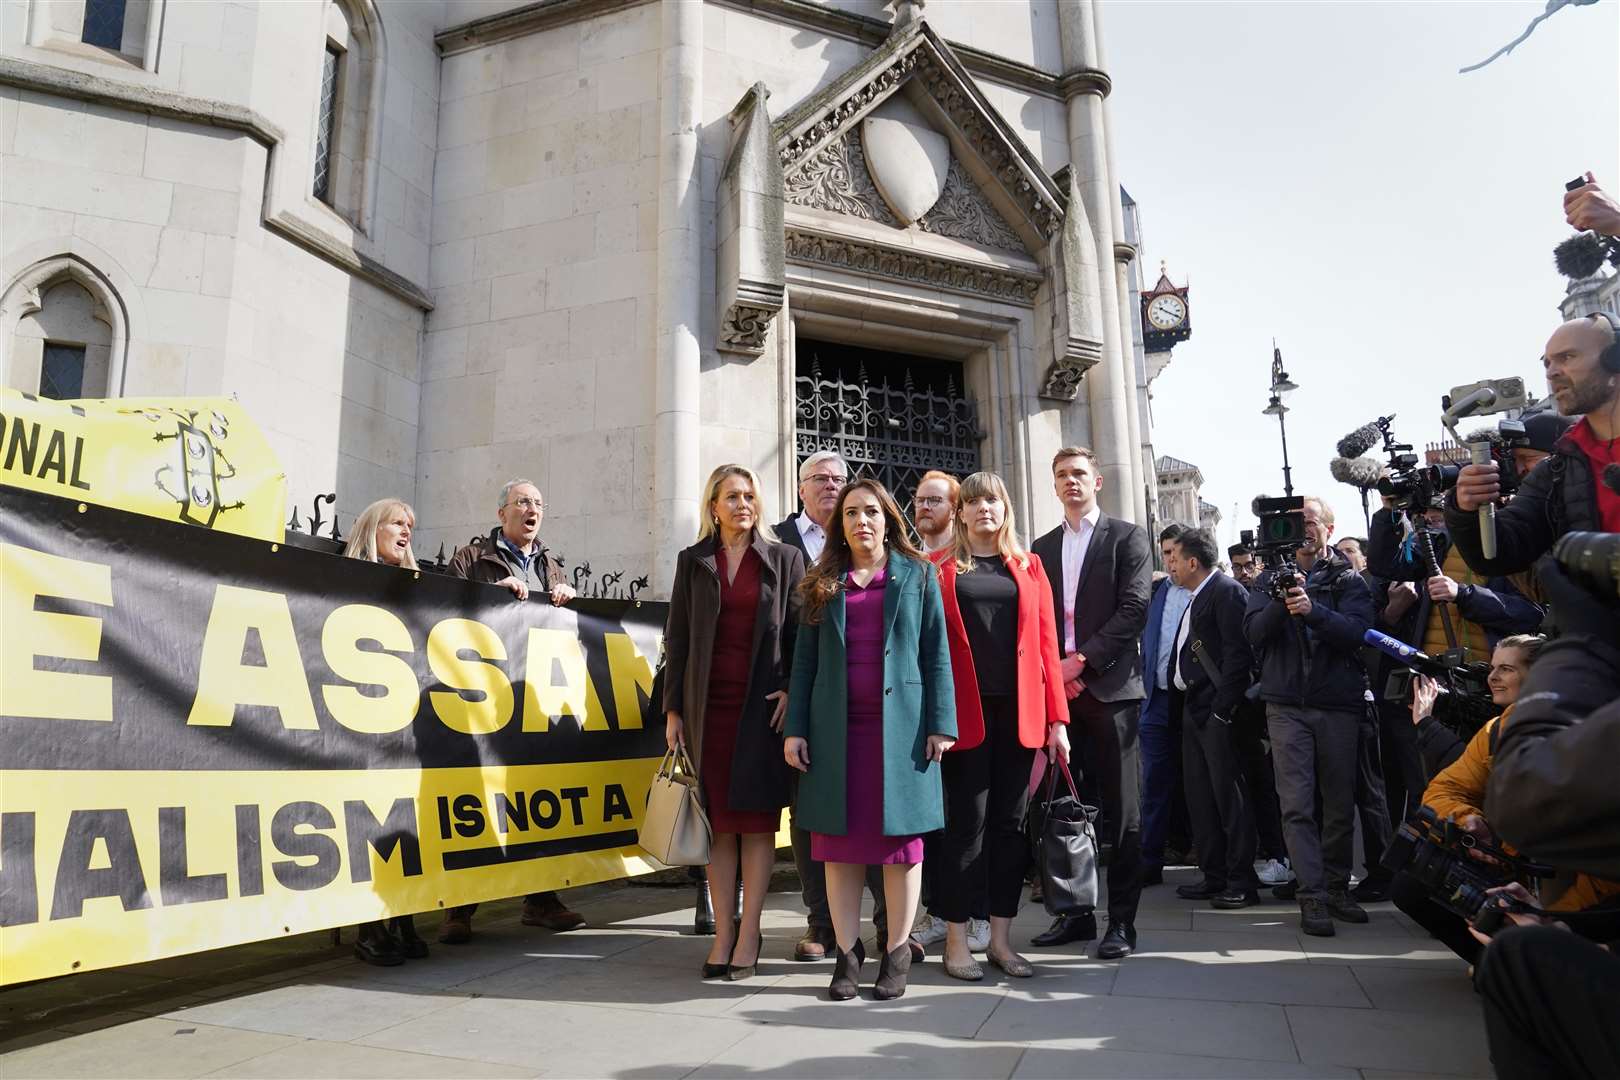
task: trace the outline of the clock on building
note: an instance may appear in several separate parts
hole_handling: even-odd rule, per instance
[[[1143,340],[1147,352],[1162,352],[1190,337],[1188,286],[1174,286],[1161,263],[1161,274],[1156,286],[1141,295]]]

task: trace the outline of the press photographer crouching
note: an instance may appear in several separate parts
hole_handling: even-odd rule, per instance
[[[1532,907],[1519,887],[1509,890],[1505,921],[1514,924],[1494,934],[1480,961],[1476,983],[1484,1001],[1492,1060],[1499,1078],[1620,1076],[1620,957],[1612,950],[1620,940],[1620,906],[1613,897],[1620,877],[1620,787],[1615,778],[1620,756],[1620,537],[1588,533],[1568,536],[1555,548],[1556,560],[1544,560],[1536,569],[1563,634],[1543,650],[1525,682],[1512,720],[1501,731],[1486,794],[1485,815],[1499,836],[1533,858],[1556,865],[1562,871],[1605,879],[1608,901],[1574,915],[1560,910],[1557,924]]]
[[[1481,542],[1480,507],[1496,501],[1502,492],[1498,465],[1494,462],[1463,467],[1445,505],[1447,527],[1468,565],[1483,574],[1506,575],[1529,569],[1564,533],[1586,530],[1620,532],[1620,453],[1615,446],[1620,434],[1620,318],[1606,312],[1562,323],[1547,342],[1543,362],[1550,391],[1561,415],[1583,417],[1555,445],[1550,456],[1529,472],[1513,498],[1495,512],[1496,557],[1486,559]]]
[[[1305,497],[1302,510],[1272,515],[1260,511],[1261,549],[1269,564],[1250,591],[1244,622],[1248,642],[1260,660],[1259,696],[1265,703],[1287,848],[1297,877],[1302,932],[1317,936],[1334,935],[1333,919],[1364,924],[1369,917],[1348,893],[1353,850],[1354,789],[1358,760],[1358,732],[1365,701],[1366,679],[1358,650],[1373,619],[1373,602],[1366,582],[1330,544],[1333,514],[1319,498]],[[1295,548],[1292,560],[1281,558],[1272,538],[1286,535],[1293,515],[1302,538],[1287,543]],[[1316,801],[1320,792],[1321,826],[1317,826]]]
[[[1503,731],[1508,727],[1525,678],[1545,642],[1540,636],[1518,635],[1501,639],[1493,653],[1489,683],[1493,703],[1503,711],[1470,738],[1460,757],[1434,777],[1423,794],[1422,804],[1433,812],[1437,821],[1451,820],[1468,836],[1495,846],[1497,841],[1483,810],[1495,752]],[[1466,918],[1438,899],[1432,889],[1408,867],[1396,873],[1391,896],[1397,907],[1468,962],[1476,963],[1483,947],[1469,931]],[[1587,875],[1576,875],[1559,888],[1557,898],[1547,903],[1548,910],[1580,910],[1620,891],[1620,884],[1605,882]],[[1494,884],[1504,884],[1508,875],[1501,865],[1473,852],[1481,875],[1499,878]],[[1511,855],[1515,850],[1503,844]]]

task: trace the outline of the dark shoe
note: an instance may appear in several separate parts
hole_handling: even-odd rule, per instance
[[[862,941],[857,939],[853,948],[848,952],[840,951],[834,944],[834,951],[838,954],[832,979],[829,985],[829,997],[833,1000],[848,1000],[857,997],[860,965],[864,962],[865,951]]]
[[[702,964],[701,975],[702,980],[709,980],[727,977],[730,965],[726,963],[710,963],[706,961]]]
[[[925,947],[914,938],[908,937],[907,943],[913,963],[922,962],[925,958],[926,954]]]
[[[1099,944],[1096,955],[1098,959],[1107,960],[1121,959],[1131,954],[1136,947],[1137,937],[1133,924],[1111,921],[1108,929]]]
[[[1195,884],[1178,886],[1175,891],[1178,897],[1189,900],[1208,900],[1226,891],[1226,885],[1213,882],[1207,877]]]
[[[447,910],[445,917],[438,934],[438,941],[443,944],[460,945],[468,943],[472,935],[472,907],[458,907]]]
[[[1272,890],[1274,898],[1279,900],[1290,901],[1296,898],[1298,886],[1297,880],[1292,880],[1276,886]]]
[[[1097,938],[1095,914],[1058,916],[1048,930],[1031,939],[1031,943],[1038,947],[1054,947],[1068,944],[1077,941],[1088,941]]]
[[[829,954],[837,952],[836,937],[831,928],[809,927],[806,932],[795,945],[794,960],[808,962],[824,960]]]
[[[414,925],[414,917],[409,915],[392,917],[389,921],[388,928],[391,935],[398,943],[402,956],[411,959],[426,958],[429,954],[428,945],[418,934]]]
[[[1228,889],[1210,898],[1210,903],[1213,908],[1225,910],[1234,910],[1257,905],[1261,902],[1257,890]]]
[[[713,936],[716,932],[716,921],[708,882],[704,880],[697,883],[697,894],[695,904],[693,924],[693,934],[697,936]]]
[[[1031,883],[1030,888],[1029,899],[1032,904],[1044,904],[1044,898],[1042,882],[1038,876],[1035,881]]]
[[[1300,900],[1301,918],[1301,929],[1303,933],[1313,936],[1334,936],[1336,932],[1326,902],[1319,898],[1307,898]]]
[[[874,997],[879,1000],[892,1000],[903,996],[906,992],[907,978],[911,965],[911,954],[908,946],[902,945],[884,954],[879,973],[874,985]]]
[[[1376,903],[1386,901],[1390,898],[1391,881],[1387,880],[1369,877],[1350,891],[1350,895],[1357,901],[1361,903]]]
[[[1331,892],[1326,901],[1326,908],[1332,917],[1348,923],[1365,924],[1369,922],[1368,913],[1346,892]]]
[[[1163,884],[1163,871],[1162,866],[1147,866],[1141,871],[1141,886],[1145,887]]]
[[[763,939],[762,934],[757,938],[756,957],[754,962],[747,965],[741,965],[729,964],[726,975],[728,981],[741,981],[751,977],[756,973],[757,965],[763,949]]]
[[[357,958],[369,964],[386,967],[397,966],[404,963],[405,957],[398,944],[389,933],[382,921],[363,924],[358,928],[354,951]]]
[[[560,932],[571,931],[585,926],[586,920],[582,915],[566,907],[554,893],[545,895],[540,901],[525,900],[520,921],[525,925],[542,927]]]

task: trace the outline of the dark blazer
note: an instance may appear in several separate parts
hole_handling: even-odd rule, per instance
[[[1141,638],[1142,672],[1144,683],[1144,713],[1153,706],[1158,690],[1155,677],[1158,657],[1160,622],[1163,617],[1171,583],[1167,576],[1153,583],[1148,613]]]
[[[728,805],[739,811],[771,811],[788,804],[790,771],[783,757],[780,738],[769,724],[775,705],[765,695],[787,689],[799,619],[799,584],[805,572],[801,553],[790,545],[768,543],[756,536],[751,549],[762,559],[760,595],[755,623],[753,659],[733,760],[727,766],[730,775]],[[665,632],[664,708],[681,714],[687,746],[701,774],[705,712],[715,632],[721,601],[717,538],[710,537],[679,553]]]
[[[813,561],[807,551],[796,523],[797,514],[790,514],[787,518],[773,526],[773,530],[780,541],[791,546],[800,552],[807,570]]]
[[[927,735],[957,735],[955,695],[938,577],[934,565],[891,553],[887,565],[889,577],[884,589],[883,833],[890,836],[912,836],[944,828],[941,768],[926,758]],[[810,769],[799,778],[795,814],[797,826],[828,835],[847,835],[846,806],[848,691],[844,593],[840,591],[827,605],[818,624],[802,626],[796,641],[786,735],[807,739]]]
[[[1051,609],[1052,593],[1038,556],[1030,555],[1027,569],[1010,560],[1005,563],[1019,592],[1016,637],[1016,711],[1020,744],[1033,750],[1045,746],[1051,725],[1070,721],[1060,671],[1060,660],[1055,634],[1056,622]],[[957,598],[957,567],[949,548],[929,557],[941,570],[941,587],[955,688],[959,737],[952,750],[968,750],[980,745],[986,735],[977,677],[971,647]]]
[[[1143,699],[1144,689],[1141,673],[1140,639],[1146,624],[1152,585],[1151,547],[1146,532],[1137,525],[1101,514],[1088,547],[1075,597],[1075,639],[1078,652],[1087,658],[1080,703],[1106,703]],[[1065,654],[1062,542],[1063,524],[1033,542],[1032,549],[1041,558],[1052,586],[1059,652]]]
[[[1233,578],[1217,571],[1205,583],[1188,610],[1188,635],[1179,657],[1181,677],[1187,685],[1184,716],[1201,729],[1212,714],[1232,722],[1249,686],[1253,658],[1243,627],[1249,592]]]

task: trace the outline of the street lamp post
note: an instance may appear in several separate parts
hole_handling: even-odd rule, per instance
[[[1274,356],[1271,368],[1270,396],[1268,405],[1263,411],[1263,415],[1274,415],[1278,418],[1282,444],[1285,496],[1292,497],[1293,491],[1287,444],[1285,415],[1289,408],[1283,404],[1283,396],[1299,387],[1290,380],[1284,368],[1280,351],[1274,340]]]

